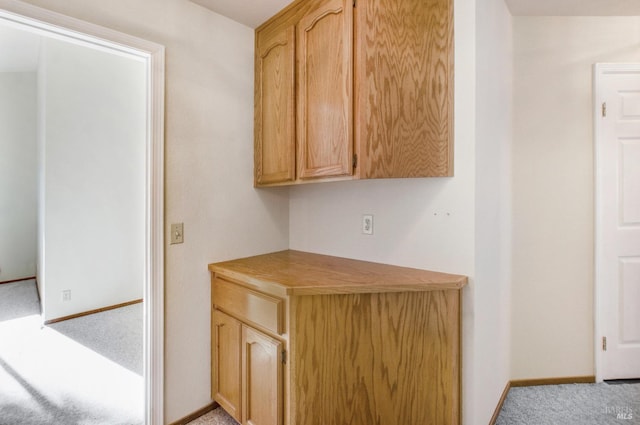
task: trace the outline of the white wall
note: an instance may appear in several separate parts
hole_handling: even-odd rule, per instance
[[[476,403],[475,416],[480,424],[488,424],[505,387],[510,379],[510,329],[511,199],[510,149],[512,144],[513,70],[512,17],[503,0],[478,0],[476,11],[476,119],[475,210],[475,284],[474,292],[475,308],[474,324],[476,371],[474,392]]]
[[[512,358],[512,379],[518,379],[594,375],[593,353],[593,205],[592,66],[595,62],[640,62],[640,17],[516,17],[514,21],[514,73],[513,217]]]
[[[142,298],[144,275],[145,208],[146,90],[145,64],[138,60],[52,39],[42,39],[42,97],[44,117],[44,146],[43,211],[44,272],[40,284],[44,290],[43,305],[44,321]],[[62,301],[62,290],[71,290],[71,301]]]
[[[253,30],[184,0],[115,0],[108,2],[88,2],[84,0],[27,0],[32,4],[166,45],[166,228],[172,222],[185,222],[185,244],[166,246],[166,276],[165,421],[170,423],[210,403],[210,287],[207,263],[288,248],[288,189],[253,190]]]
[[[0,282],[35,276],[36,272],[36,216],[37,212],[36,153],[37,102],[36,89],[36,72],[0,72]]]

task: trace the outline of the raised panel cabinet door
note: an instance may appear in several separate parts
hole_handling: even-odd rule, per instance
[[[298,79],[297,100],[298,118],[297,122],[298,138],[298,177],[302,179],[349,175],[353,174],[352,94],[353,86],[352,78],[353,32],[353,0],[326,0],[318,3],[318,7],[301,18],[297,26],[297,39]]]
[[[359,149],[359,177],[364,179],[373,178],[453,176],[453,67],[453,0],[358,0],[356,11],[355,62],[355,142]]]
[[[242,366],[243,402],[242,425],[282,425],[283,421],[282,366],[282,343],[250,327],[242,325]]]
[[[256,64],[255,142],[254,152],[255,159],[255,185],[261,185],[293,181],[295,177],[295,100],[294,96],[295,84],[295,31],[293,26],[288,26],[264,38],[262,33],[257,33]]]
[[[241,346],[242,326],[240,322],[218,310],[214,310],[212,316],[212,398],[222,406],[224,410],[237,420],[241,420]]]

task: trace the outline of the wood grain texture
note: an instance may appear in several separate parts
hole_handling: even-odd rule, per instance
[[[104,307],[83,312],[61,317],[48,320],[43,323],[46,325],[48,325],[72,319],[103,312],[124,307],[144,302],[143,299],[139,299],[114,305]],[[39,298],[39,291],[38,296]]]
[[[242,326],[242,384],[243,404],[242,425],[282,425],[283,421],[282,374],[282,364],[281,359],[282,343],[247,326]]]
[[[530,386],[549,385],[571,384],[584,383],[595,383],[595,376],[576,376],[572,377],[564,377],[546,378],[532,379],[512,380],[509,386],[514,387]]]
[[[212,367],[211,371],[212,397],[218,403],[236,420],[241,421],[241,373],[240,369],[241,361],[241,338],[242,334],[240,322],[218,310],[212,310]]]
[[[295,425],[401,425],[410,424],[433,425],[460,424],[460,325],[459,318],[460,299],[458,290],[428,292],[305,296],[297,297],[295,313],[296,331],[291,343],[293,347],[292,366],[295,380],[292,384],[295,394]]]
[[[356,9],[355,70],[356,93],[355,116],[355,134],[360,165],[359,178],[450,176],[453,170],[453,0],[358,0]]]
[[[212,301],[215,308],[220,309],[234,317],[243,321],[265,329],[275,334],[282,334],[284,331],[284,302],[282,299],[265,294],[215,277],[212,282]]]
[[[0,284],[5,284],[18,282],[30,280],[35,280],[36,278],[36,276],[30,276],[32,277],[27,277],[16,279],[4,281],[1,281]]]
[[[279,252],[213,264],[209,264],[209,270],[221,276],[245,283],[259,289],[266,289],[272,287],[283,287],[289,295],[368,293],[440,290],[461,288],[468,282],[465,276],[389,265],[309,253],[298,251],[288,250]]]
[[[295,99],[294,95],[295,85],[295,28],[291,25],[283,28],[266,38],[256,35],[256,53],[255,64],[256,86],[255,99],[254,166],[256,186],[274,183],[289,182],[295,180]]]
[[[353,144],[352,129],[352,104],[353,14],[351,0],[322,0],[309,2],[317,5],[315,9],[302,16],[297,25],[297,108],[298,112],[297,125],[297,136],[298,178],[303,179],[323,177],[352,175]]]

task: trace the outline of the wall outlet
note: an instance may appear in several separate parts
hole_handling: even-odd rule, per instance
[[[71,290],[63,290],[62,293],[62,301],[64,302],[71,301]]]
[[[171,237],[171,244],[180,244],[184,242],[183,223],[173,223],[175,224],[171,224],[171,231],[170,229],[171,234],[170,239]]]
[[[366,214],[362,216],[362,233],[368,235],[372,235],[373,233],[373,215],[369,214]]]

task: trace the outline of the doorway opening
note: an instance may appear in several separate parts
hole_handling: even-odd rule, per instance
[[[0,0],[0,24],[41,35],[51,39],[116,55],[133,58],[142,63],[144,68],[144,146],[142,150],[144,165],[142,180],[144,184],[142,207],[144,218],[141,224],[143,228],[143,288],[142,292],[143,328],[143,362],[144,420],[146,424],[163,423],[163,402],[164,298],[163,207],[164,100],[164,47],[160,45],[125,34],[13,0]]]

